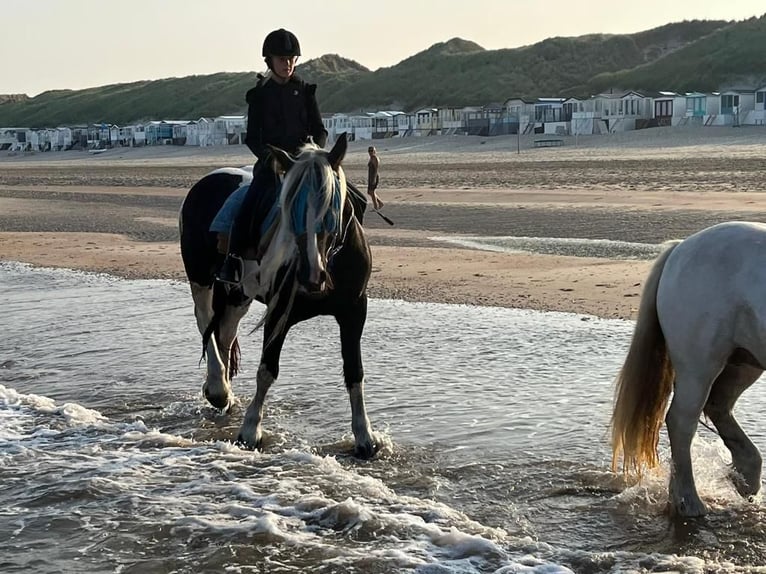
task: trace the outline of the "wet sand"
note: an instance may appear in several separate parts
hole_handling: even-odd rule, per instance
[[[671,131],[667,129],[566,140],[563,148],[534,150],[531,138],[520,142],[520,153],[516,153],[517,137],[487,138],[457,137],[411,138],[377,143],[381,161],[381,194],[385,214],[396,222],[393,228],[371,212],[364,222],[373,249],[374,267],[369,290],[371,297],[567,311],[614,318],[634,318],[642,283],[652,261],[614,258],[585,244],[577,255],[491,252],[461,247],[443,239],[458,236],[508,236],[598,239],[654,244],[685,236],[715,223],[735,219],[766,221],[766,130],[709,129]],[[177,240],[177,213],[186,191],[200,176],[222,165],[246,165],[252,159],[245,147],[221,148],[163,148],[110,151],[94,156],[81,151],[0,157],[0,259],[110,273],[129,278],[184,278]],[[353,142],[344,165],[350,180],[364,182],[366,142]]]

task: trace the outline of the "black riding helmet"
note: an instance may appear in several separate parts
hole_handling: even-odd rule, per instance
[[[271,32],[267,35],[263,43],[262,56],[267,59],[272,56],[283,57],[301,56],[300,45],[298,39],[294,34],[284,29],[279,29]]]

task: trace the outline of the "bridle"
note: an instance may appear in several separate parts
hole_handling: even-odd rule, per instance
[[[350,227],[355,217],[353,202],[347,199],[351,212],[349,216],[345,221],[341,230],[336,231],[333,235],[327,250],[326,256],[328,267],[334,256],[343,248],[346,243]]]

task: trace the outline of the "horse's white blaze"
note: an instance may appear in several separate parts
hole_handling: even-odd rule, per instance
[[[314,234],[309,234],[307,238],[307,263],[309,267],[308,278],[311,285],[319,286],[321,281],[321,274],[324,269],[324,267],[321,256],[318,249],[317,236]]]
[[[324,216],[332,207],[332,192],[323,196],[323,203],[319,205],[315,204],[317,197],[311,196],[306,214],[305,226],[307,231],[306,246],[306,254],[307,275],[309,284],[316,287],[321,287],[321,279],[324,268],[323,254],[319,252],[319,247],[317,239],[317,234],[313,231],[322,225]],[[334,185],[332,172],[324,174],[323,183],[326,189],[332,190]]]

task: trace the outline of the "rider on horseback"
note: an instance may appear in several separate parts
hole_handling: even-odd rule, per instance
[[[242,280],[243,260],[250,249],[257,248],[260,238],[260,228],[269,210],[276,200],[278,185],[272,169],[269,146],[277,147],[293,154],[310,139],[320,147],[324,147],[328,134],[323,125],[315,95],[317,85],[306,83],[294,74],[296,62],[301,53],[297,36],[284,29],[278,29],[268,34],[264,40],[262,54],[269,69],[265,76],[259,75],[258,84],[247,92],[248,114],[246,144],[257,157],[250,186],[239,193],[232,194],[228,200],[236,210],[228,241],[226,232],[215,228],[219,233],[219,249],[228,253],[218,276],[219,280],[237,285]]]

